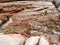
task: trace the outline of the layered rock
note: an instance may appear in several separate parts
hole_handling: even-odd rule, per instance
[[[52,3],[48,2],[35,1],[37,2],[33,1],[29,2],[30,1],[23,1],[19,2],[20,1],[16,2],[4,3],[0,3],[1,7],[0,8],[1,12],[0,10],[0,15],[8,15],[11,19],[12,18],[13,22],[9,24],[6,28],[2,29],[5,31],[2,31],[6,34],[10,34],[11,33],[16,34],[20,34],[26,37],[37,36],[39,36],[47,34],[49,39],[48,40],[50,39],[50,43],[49,41],[49,43],[53,45],[55,44],[59,45],[56,43],[60,41],[57,40],[59,40],[60,30],[60,17],[58,16],[60,16],[58,11],[57,11],[55,7]],[[51,40],[55,40],[56,38],[54,39],[53,36],[56,35],[57,37],[57,39],[56,42],[52,41]],[[49,36],[53,35],[52,36],[52,37]],[[12,14],[12,17],[10,17],[11,16]],[[45,39],[44,36],[43,38]]]

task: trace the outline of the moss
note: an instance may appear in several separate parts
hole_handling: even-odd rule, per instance
[[[13,27],[4,31],[4,34],[9,34],[13,31],[17,29],[16,27]]]

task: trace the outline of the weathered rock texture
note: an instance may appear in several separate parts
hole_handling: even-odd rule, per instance
[[[60,15],[59,15],[59,12],[56,9],[55,6],[51,3],[50,2],[40,2],[40,1],[37,1],[35,2],[35,1],[31,1],[30,3],[29,1],[21,1],[21,2],[0,3],[0,15],[9,15],[9,16],[12,15],[11,19],[12,18],[13,22],[7,26],[5,29],[3,29],[4,30],[4,33],[16,33],[16,34],[20,34],[26,36],[26,37],[30,37],[30,36],[36,36],[36,35],[39,35],[40,36],[40,35],[44,35],[45,34],[49,35],[48,38],[50,35],[53,35],[52,37],[55,35],[58,37],[58,39],[59,39],[59,35],[60,35]],[[52,42],[51,43],[52,45],[57,44],[58,45],[57,43],[54,43],[52,44]],[[58,41],[59,42],[59,40]],[[52,39],[52,38],[51,38]],[[55,38],[56,39],[56,38]],[[54,40],[54,39],[53,39]],[[56,41],[57,41],[57,40]]]

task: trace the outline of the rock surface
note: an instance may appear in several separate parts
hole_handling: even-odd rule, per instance
[[[60,35],[60,13],[58,12],[53,4],[49,2],[45,2],[37,1],[36,2],[34,1],[28,2],[30,1],[23,1],[19,2],[20,1],[16,2],[4,3],[0,3],[1,8],[0,6],[0,8],[1,12],[0,10],[0,15],[8,15],[8,17],[12,16],[11,17],[13,21],[13,22],[8,25],[4,30],[3,28],[3,32],[6,34],[14,33],[15,34],[20,34],[26,37],[37,36],[45,35],[46,33],[48,40],[51,42],[48,42],[52,45],[55,45],[53,44],[58,45],[59,42],[60,44],[59,40],[60,41],[59,37]],[[55,34],[56,38],[54,39],[53,37]],[[56,32],[58,33],[55,33]],[[56,41],[53,41],[54,40]]]
[[[25,38],[19,34],[11,34],[7,35],[3,34],[4,35],[0,34],[0,45],[38,45],[36,44],[41,45],[46,45],[44,44],[49,45],[49,41],[48,43],[47,39],[44,39],[47,37],[43,36],[39,37],[41,36],[34,36],[29,38]],[[26,41],[26,39],[27,39],[27,40]]]
[[[25,40],[24,37],[19,34],[11,34],[9,35],[0,35],[0,45],[23,45]]]
[[[38,36],[34,36],[36,37],[31,37],[27,39],[25,45],[37,45],[39,41],[40,37]]]
[[[46,40],[44,36],[43,35],[40,39],[39,45],[49,45],[49,42],[47,40],[47,38]]]

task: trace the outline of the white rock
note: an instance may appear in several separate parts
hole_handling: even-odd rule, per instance
[[[43,36],[40,38],[39,45],[49,45],[49,43],[45,37]]]
[[[31,37],[27,39],[25,45],[37,45],[40,38],[39,36],[34,36],[36,37]]]
[[[24,39],[21,35],[17,34],[13,34],[9,35],[0,35],[0,45],[23,45],[24,41]]]
[[[8,21],[4,24],[2,26],[3,29],[9,25],[9,24],[13,22],[12,18],[10,18],[9,21]]]

